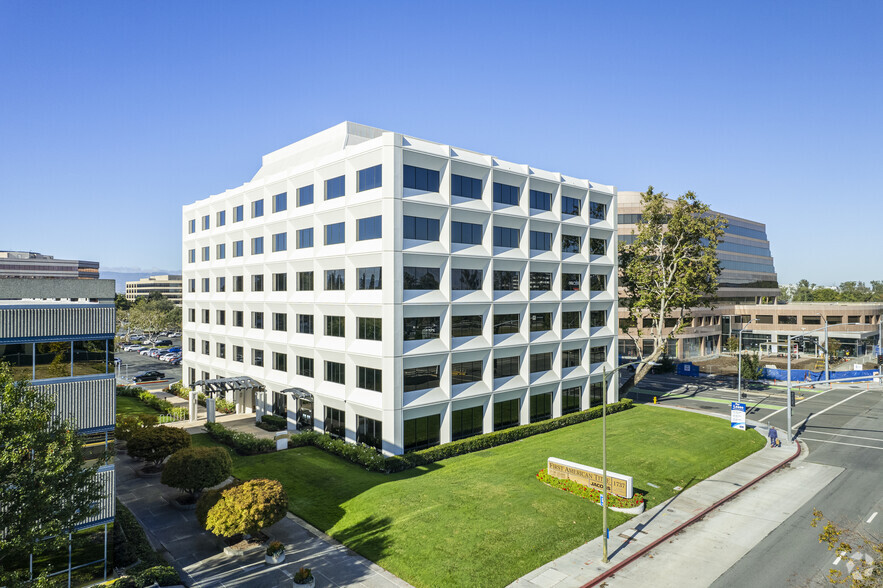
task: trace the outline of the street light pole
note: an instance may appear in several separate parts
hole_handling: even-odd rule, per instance
[[[792,396],[791,379],[792,375],[791,370],[791,357],[792,349],[791,344],[792,336],[789,332],[788,337],[787,379],[787,396],[786,401],[787,411],[787,437],[789,445],[792,441],[791,430],[792,410],[791,401]]]
[[[752,323],[754,319],[751,320],[739,329],[738,347],[739,347],[738,351],[739,355],[738,364],[738,374],[737,397],[737,402],[741,404],[741,375],[742,353],[742,333],[745,327],[746,327]]]
[[[607,537],[608,533],[607,524],[607,505],[608,501],[607,492],[607,463],[606,440],[607,373],[606,364],[603,369],[602,411],[602,466],[603,472],[602,509],[602,559],[603,563],[608,563],[608,550]]]

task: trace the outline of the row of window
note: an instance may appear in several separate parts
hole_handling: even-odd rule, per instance
[[[440,288],[441,268],[405,266],[403,270],[403,290],[436,290]],[[483,288],[483,269],[451,268],[451,290],[477,291]],[[357,268],[357,290],[382,289],[382,267],[378,267]],[[521,271],[495,270],[493,276],[494,291],[515,291],[520,289]],[[324,291],[339,291],[345,289],[345,269],[333,269],[324,271]],[[552,291],[553,272],[529,272],[529,290],[534,291]],[[561,273],[561,291],[579,291],[582,287],[583,275],[576,273]],[[315,287],[314,271],[296,272],[296,291],[313,291]],[[603,274],[589,274],[589,292],[604,292],[607,286],[607,276]],[[272,291],[288,291],[288,273],[272,273]],[[264,274],[253,274],[251,278],[251,292],[261,292],[265,290]],[[231,276],[232,292],[244,292],[244,276]],[[215,277],[215,292],[227,292],[227,276]],[[201,278],[201,292],[211,292],[211,278]],[[197,279],[188,279],[188,292],[196,293]]]
[[[439,241],[439,220],[425,217],[404,216],[403,237],[412,240]],[[482,244],[482,225],[455,221],[451,225],[451,242],[461,244]],[[357,219],[357,241],[382,238],[382,216]],[[494,247],[518,248],[520,239],[520,229],[494,226],[493,231]],[[345,222],[324,225],[324,245],[339,244],[345,242]],[[530,250],[552,251],[552,233],[530,230]],[[579,253],[582,246],[582,236],[563,234],[561,238],[562,253]],[[296,230],[296,246],[299,250],[314,247],[314,228]],[[607,239],[589,238],[590,255],[604,256],[607,252]],[[271,235],[272,252],[287,251],[287,232],[282,232]],[[251,238],[251,255],[264,254],[264,236]],[[232,257],[244,256],[244,240],[232,242]],[[226,244],[222,243],[215,246],[215,259],[226,259]],[[200,260],[207,261],[211,260],[211,246],[203,246],[201,250]],[[188,263],[197,262],[197,249],[189,249]]]
[[[438,171],[407,165],[403,165],[403,187],[428,192],[439,192],[440,176]],[[451,195],[471,199],[482,199],[482,179],[455,174],[451,175]],[[520,198],[520,187],[497,182],[493,182],[493,201],[497,203],[518,206]],[[530,190],[530,209],[552,211],[552,194],[536,190]],[[582,200],[566,196],[562,197],[561,210],[562,214],[577,216],[581,214]],[[606,205],[590,201],[590,217],[603,220],[606,216]]]
[[[440,444],[441,415],[431,415],[424,417],[403,420],[403,442],[405,451],[414,451]],[[482,434],[485,406],[478,406],[451,412],[451,437],[454,441]],[[520,425],[520,399],[513,399],[493,403],[493,430],[497,431]],[[552,392],[529,396],[529,423],[538,422],[552,417]],[[561,389],[561,411],[563,416],[581,410],[582,386]],[[597,406],[602,403],[603,383],[597,382],[590,385],[589,406]]]
[[[382,165],[378,165],[357,171],[357,193],[382,186]],[[341,175],[337,177],[326,180],[324,185],[326,201],[344,196],[346,192],[345,176]],[[314,200],[314,193],[313,184],[297,188],[296,195],[296,203],[298,207],[312,204]],[[277,213],[288,209],[287,192],[272,196],[272,212]],[[264,216],[264,199],[258,199],[250,203],[251,218],[256,218]],[[244,220],[244,205],[240,205],[233,208],[232,222],[240,222]],[[224,226],[226,222],[226,211],[218,211],[216,215],[216,226]],[[210,215],[204,215],[201,220],[201,230],[208,230],[210,226]],[[188,224],[188,234],[196,233],[196,219],[189,219]]]
[[[408,341],[437,339],[440,335],[440,317],[404,317],[403,322],[403,340]],[[451,317],[451,337],[469,337],[482,335],[483,315],[458,315]],[[381,341],[382,333],[382,318],[357,317],[357,339]],[[493,318],[493,334],[498,335],[518,333],[521,319],[521,314],[495,314]],[[552,330],[552,312],[530,313],[529,332],[543,332]],[[324,330],[325,336],[345,337],[345,316],[326,315]],[[296,331],[302,334],[314,334],[314,314],[296,314]],[[581,311],[563,311],[562,316],[562,330],[579,329],[582,318]],[[273,312],[270,324],[273,331],[288,332],[288,314]],[[607,310],[590,311],[590,328],[606,326]],[[265,312],[251,311],[250,316],[250,327],[257,329],[265,329]],[[244,311],[232,310],[231,315],[231,326],[244,327]],[[227,310],[215,310],[215,324],[226,325]],[[210,324],[210,309],[202,309],[201,323]],[[196,323],[196,309],[189,308],[187,321]],[[191,338],[191,348],[195,345]]]
[[[373,447],[379,451],[382,451],[382,423],[380,421],[359,415],[356,415],[357,422],[356,435],[356,442],[360,443]],[[343,410],[325,406],[325,412],[324,429],[326,433],[339,438],[345,438],[345,414]]]
[[[114,373],[113,341],[105,339],[79,341],[63,341],[36,343],[0,344],[0,362],[8,363],[12,374],[15,379],[37,380],[106,374]]]

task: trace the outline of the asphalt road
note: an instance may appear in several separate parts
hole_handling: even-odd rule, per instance
[[[832,568],[848,574],[858,553],[841,555],[830,551],[818,541],[819,529],[810,528],[813,509],[819,509],[830,519],[847,528],[883,538],[883,387],[861,383],[803,392],[792,412],[792,432],[810,449],[805,461],[844,468],[836,478],[751,550],[712,585],[717,588],[748,585],[771,586],[826,586],[825,573]],[[728,380],[666,376],[652,376],[637,385],[639,390],[628,395],[640,402],[652,402],[655,394],[659,403],[688,407],[728,415],[736,394]],[[778,428],[784,443],[787,421],[784,390],[750,391],[744,398],[749,408],[749,420],[772,424]]]

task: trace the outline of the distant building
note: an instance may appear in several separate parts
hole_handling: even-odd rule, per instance
[[[86,442],[85,455],[87,461],[102,460],[108,451],[113,451],[113,435],[115,423],[115,376],[114,353],[115,313],[115,283],[111,280],[48,279],[19,279],[0,279],[0,361],[8,362],[15,377],[29,379],[35,389],[54,398],[57,414],[72,421]],[[104,557],[95,562],[92,551],[87,557],[75,547],[71,558],[65,554],[63,567],[53,569],[53,576],[69,577],[72,569],[83,566],[91,571],[93,579],[107,578],[108,567],[106,555],[114,551],[108,544],[108,526],[113,524],[115,513],[114,502],[115,472],[113,462],[101,466],[97,473],[105,491],[104,498],[100,500],[98,513],[80,522],[72,536],[73,544],[86,540],[104,544]],[[33,574],[42,571],[35,560]]]
[[[78,260],[56,259],[52,256],[33,252],[17,251],[0,251],[0,278],[66,278],[99,279],[99,262]]]
[[[127,300],[134,301],[140,297],[148,297],[152,292],[157,292],[172,302],[177,306],[180,307],[182,303],[182,275],[155,275],[135,281],[126,281],[126,292],[125,296]]]
[[[717,255],[721,265],[717,303],[713,308],[694,308],[690,310],[691,319],[683,331],[667,342],[667,354],[673,358],[690,359],[716,355],[726,348],[726,340],[742,331],[742,347],[776,353],[786,352],[789,333],[801,352],[814,354],[824,343],[824,324],[828,323],[829,338],[840,343],[840,355],[856,356],[871,352],[871,347],[879,338],[879,327],[883,313],[883,303],[778,303],[779,287],[766,229],[763,223],[712,211],[724,217],[728,224],[717,248]],[[653,352],[653,340],[649,337],[652,320],[649,316],[641,317],[640,325],[629,325],[627,308],[619,307],[620,335],[618,343],[620,358],[637,358],[639,345],[644,358]],[[618,196],[618,238],[620,243],[632,243],[642,215],[640,192],[619,191]],[[667,319],[663,332],[669,333],[676,319]]]

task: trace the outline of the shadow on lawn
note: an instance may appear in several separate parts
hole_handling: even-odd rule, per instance
[[[392,543],[388,535],[393,520],[388,517],[379,518],[372,515],[354,525],[335,533],[333,537],[351,549],[373,561],[377,561],[385,556]]]

